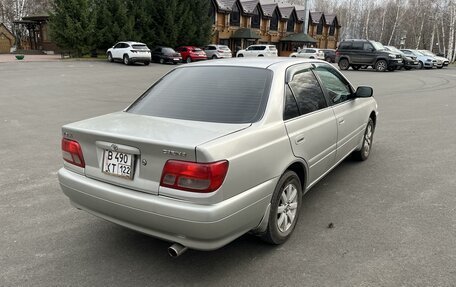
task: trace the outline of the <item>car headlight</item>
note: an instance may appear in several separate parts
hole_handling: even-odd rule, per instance
[[[395,59],[396,57],[396,55],[394,54],[389,54],[389,57]]]
[[[431,62],[432,60],[431,59],[427,59],[426,62]]]

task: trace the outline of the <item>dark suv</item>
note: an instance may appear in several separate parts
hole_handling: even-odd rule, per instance
[[[351,66],[355,71],[362,67],[371,66],[376,70],[382,72],[387,70],[392,71],[403,66],[401,55],[395,52],[387,51],[381,43],[373,41],[360,39],[361,40],[355,39],[352,40],[343,40],[340,44],[336,52],[336,62],[341,70],[346,70]]]

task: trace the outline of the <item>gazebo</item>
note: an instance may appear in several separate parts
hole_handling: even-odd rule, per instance
[[[280,40],[281,44],[281,54],[282,56],[286,56],[290,55],[294,50],[295,52],[298,48],[307,47],[312,47],[316,45],[317,41],[308,35],[304,33],[294,33],[296,34],[292,34],[285,37]]]

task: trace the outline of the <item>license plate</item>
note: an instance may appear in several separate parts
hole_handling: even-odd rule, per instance
[[[108,150],[104,150],[103,164],[102,171],[107,174],[124,178],[131,179],[133,174],[133,165],[132,167],[133,159],[133,155],[126,153],[119,152]]]
[[[177,58],[172,59],[175,61],[179,61],[181,59]]]

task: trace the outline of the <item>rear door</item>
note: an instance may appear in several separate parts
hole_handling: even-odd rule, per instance
[[[337,134],[337,126],[335,116],[333,110],[329,107],[321,87],[317,79],[312,70],[313,66],[310,64],[303,64],[289,69],[287,73],[286,94],[284,116],[285,124],[294,155],[302,158],[307,162],[309,169],[308,180],[309,186],[316,182],[330,168],[334,165],[335,161]]]

